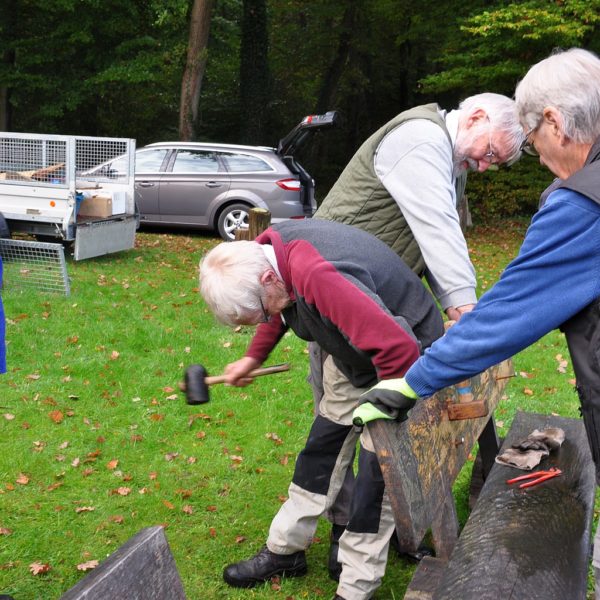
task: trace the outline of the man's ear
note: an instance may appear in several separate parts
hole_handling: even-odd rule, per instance
[[[263,273],[260,278],[260,281],[261,285],[272,284],[276,281],[278,280],[278,278],[274,270],[272,269],[268,269],[263,272]]]
[[[478,125],[484,121],[488,119],[487,113],[484,109],[480,108],[476,108],[470,112],[467,118],[466,123],[468,129],[474,125]]]
[[[543,114],[543,118],[546,124],[549,128],[550,134],[555,137],[559,138],[561,145],[565,143],[566,137],[564,134],[563,120],[559,111],[553,106],[544,107]]]

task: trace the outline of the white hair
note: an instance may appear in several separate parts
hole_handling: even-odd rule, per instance
[[[551,106],[557,109],[563,120],[563,133],[577,143],[593,143],[600,135],[600,59],[594,53],[578,48],[573,48],[566,51],[558,51],[531,67],[516,89],[515,96],[517,105],[522,122],[529,128],[535,128],[541,121],[544,108]]]
[[[478,109],[484,110],[494,130],[503,136],[507,144],[506,150],[509,158],[507,161],[510,164],[516,161],[520,156],[520,149],[524,136],[523,128],[520,122],[518,113],[515,101],[503,95],[494,93],[487,92],[471,96],[462,101],[458,108],[466,112],[472,112]]]
[[[200,262],[199,275],[200,293],[218,320],[229,325],[234,325],[247,318],[261,313],[260,299],[263,287],[260,281],[260,276],[271,267],[261,247],[256,241],[235,241],[221,243],[209,252]]]

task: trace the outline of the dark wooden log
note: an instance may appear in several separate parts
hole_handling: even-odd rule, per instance
[[[503,449],[524,438],[535,428],[561,427],[567,436],[561,448],[542,461],[538,469],[557,467],[563,471],[560,476],[525,490],[506,483],[508,479],[525,474],[516,468],[495,464],[484,485],[474,510],[464,528],[434,596],[434,600],[530,600],[536,598],[574,600],[585,600],[595,489],[595,472],[583,424],[580,420],[518,412],[504,445]]]
[[[143,529],[112,554],[101,564],[62,596],[59,600],[186,600],[184,589],[162,527],[157,526]]]
[[[404,596],[404,600],[431,600],[435,591],[437,590],[441,578],[447,565],[447,561],[437,558],[425,556],[420,562],[414,574],[409,587]]]
[[[504,362],[471,379],[474,401],[485,401],[488,416],[474,419],[452,421],[448,419],[447,404],[457,402],[457,392],[452,388],[447,388],[427,399],[418,402],[411,412],[409,419],[402,423],[375,421],[368,425],[383,473],[396,521],[399,545],[402,552],[415,552],[431,526],[437,557],[448,557],[454,547],[458,530],[458,523],[451,493],[452,485],[476,442],[486,426],[501,397],[507,379],[512,373],[511,361]]]

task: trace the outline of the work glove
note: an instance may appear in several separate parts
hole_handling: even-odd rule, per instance
[[[371,421],[378,419],[395,420],[404,421],[407,417],[407,413],[414,405],[418,397],[403,378],[382,380],[359,397],[359,406],[353,411],[353,424],[360,427]]]
[[[564,430],[554,427],[541,430],[536,429],[523,440],[511,446],[514,448],[522,451],[535,450],[541,450],[547,455],[551,451],[560,447],[565,439],[565,434]]]

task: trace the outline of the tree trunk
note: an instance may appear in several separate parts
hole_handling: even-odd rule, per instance
[[[180,110],[179,137],[181,141],[189,141],[194,138],[198,117],[198,109],[201,87],[207,56],[207,46],[210,24],[211,11],[214,0],[194,0],[191,13],[187,59],[182,79]]]
[[[349,0],[345,10],[340,28],[339,40],[336,54],[333,60],[330,64],[324,76],[319,95],[315,109],[315,113],[319,114],[332,109],[339,82],[342,75],[349,56],[354,28],[358,11],[359,0]]]
[[[240,96],[242,112],[242,141],[251,144],[259,144],[268,142],[264,138],[267,113],[270,96],[270,78],[268,62],[268,24],[266,0],[243,0],[243,11],[240,65]]]

